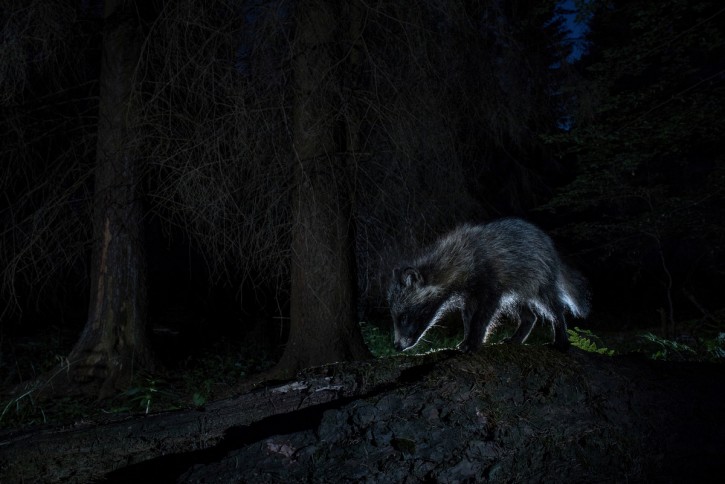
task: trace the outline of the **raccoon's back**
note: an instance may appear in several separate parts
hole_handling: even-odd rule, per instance
[[[549,237],[538,228],[520,219],[503,219],[483,225],[463,224],[442,237],[419,256],[414,265],[421,269],[429,283],[455,290],[464,288],[477,281],[485,281],[489,284],[495,283],[512,290],[523,284],[522,289],[535,290],[534,286],[553,282],[556,272],[560,266],[559,258]]]
[[[537,227],[521,219],[503,219],[484,225],[474,226],[471,235],[477,235],[480,246],[487,255],[504,258],[510,265],[543,263],[547,264],[557,262],[558,257],[550,237]]]
[[[476,279],[485,280],[489,283],[495,282],[505,288],[516,290],[520,286],[524,292],[536,290],[536,285],[552,283],[561,263],[551,240],[545,233],[533,225],[519,219],[503,219],[483,225],[464,225],[460,226],[439,240],[431,254],[433,264],[438,266],[437,271],[446,276],[441,279],[454,283],[465,285]]]
[[[532,224],[519,219],[504,219],[477,227],[479,231],[480,249],[477,254],[480,260],[491,268],[504,285],[516,285],[526,280],[543,284],[552,281],[560,267],[560,261],[557,253],[549,236]]]

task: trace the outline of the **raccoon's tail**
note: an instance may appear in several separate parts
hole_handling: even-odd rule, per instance
[[[568,308],[572,315],[579,318],[586,318],[590,312],[591,304],[591,296],[586,279],[577,271],[562,263],[562,267],[557,285],[560,299],[564,305]]]

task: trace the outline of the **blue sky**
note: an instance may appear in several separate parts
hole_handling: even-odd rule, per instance
[[[560,16],[564,18],[564,27],[568,32],[566,36],[567,40],[571,43],[573,51],[567,59],[571,62],[578,60],[586,51],[586,36],[588,29],[586,22],[579,21],[577,18],[577,8],[574,0],[564,0],[559,3],[559,9],[563,12]]]

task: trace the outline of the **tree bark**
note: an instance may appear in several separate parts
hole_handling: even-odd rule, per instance
[[[495,345],[470,355],[453,351],[329,365],[301,372],[296,380],[263,388],[199,409],[132,418],[108,423],[0,435],[0,482],[87,482],[105,477],[104,482],[137,482],[152,476],[163,481],[194,482],[594,482],[702,482],[725,471],[725,394],[722,365],[655,362],[634,357],[605,357],[573,349],[566,355],[543,346]]]
[[[345,154],[347,134],[346,120],[341,118],[339,108],[340,88],[335,68],[338,59],[334,47],[340,41],[336,37],[340,6],[335,1],[313,0],[298,4],[296,11],[296,29],[294,70],[295,82],[294,129],[295,173],[293,196],[294,215],[291,255],[291,318],[289,339],[283,355],[276,368],[278,373],[289,374],[298,369],[341,360],[364,358],[370,356],[361,335],[356,317],[356,285],[353,206],[354,168]]]
[[[128,386],[134,373],[150,367],[152,361],[145,331],[146,307],[145,261],[143,252],[142,207],[138,192],[140,164],[133,154],[129,136],[129,125],[136,114],[129,98],[140,54],[141,38],[138,19],[131,3],[120,0],[107,0],[105,4],[102,64],[100,80],[99,122],[93,208],[94,240],[91,265],[91,289],[87,322],[67,361],[68,370],[62,380],[53,382],[52,393],[73,393],[78,391],[104,398]]]

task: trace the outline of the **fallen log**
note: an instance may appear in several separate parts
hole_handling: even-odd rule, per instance
[[[619,481],[695,479],[725,470],[725,394],[723,365],[655,362],[631,357],[606,357],[573,350],[564,355],[546,347],[501,345],[485,347],[473,356],[450,351],[331,365],[302,371],[295,380],[265,387],[197,409],[139,417],[79,428],[49,429],[0,437],[0,481],[86,482],[103,478],[105,482],[127,482],[157,474],[172,482],[241,482],[438,481]]]
[[[275,415],[284,414],[325,403],[372,393],[393,383],[405,369],[421,362],[411,359],[398,362],[380,360],[367,362],[343,363],[305,370],[293,381],[267,385],[235,397],[211,403],[201,408],[139,416],[130,416],[102,421],[84,421],[69,427],[52,427],[20,432],[7,432],[0,436],[0,482],[42,481],[47,482],[87,482],[101,477],[114,470],[165,455],[211,448],[221,441],[229,429],[245,427]]]

